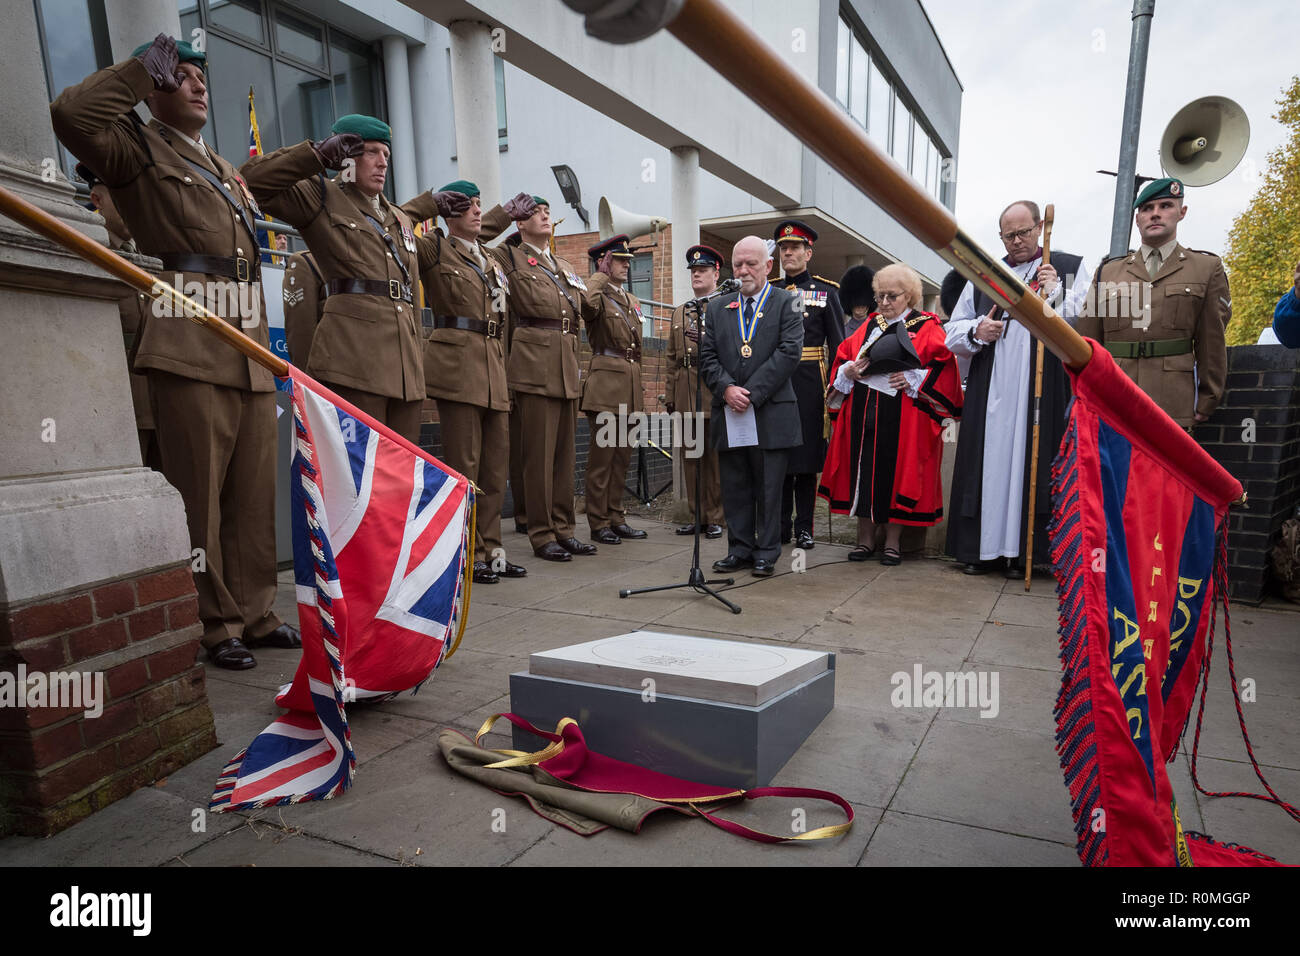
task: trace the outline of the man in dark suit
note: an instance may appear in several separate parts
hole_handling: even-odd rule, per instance
[[[722,424],[712,430],[712,445],[718,450],[724,512],[728,523],[728,556],[712,565],[716,571],[727,572],[752,565],[755,576],[770,576],[780,552],[780,503],[789,449],[801,445],[802,437],[797,403],[791,380],[801,358],[803,339],[802,309],[789,292],[768,285],[767,278],[773,263],[763,239],[750,235],[737,242],[732,253],[733,276],[742,283],[740,292],[716,299],[707,307],[705,332],[700,341],[700,367],[705,383],[713,395],[712,420]],[[742,417],[752,412],[758,443],[738,445]]]

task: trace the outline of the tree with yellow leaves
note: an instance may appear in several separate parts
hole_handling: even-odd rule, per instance
[[[1276,301],[1294,284],[1294,269],[1300,257],[1300,76],[1296,76],[1277,102],[1279,110],[1273,117],[1290,131],[1289,138],[1269,156],[1262,182],[1251,204],[1235,221],[1229,235],[1228,248],[1224,260],[1231,282],[1233,320],[1226,329],[1228,345],[1254,344],[1265,326],[1271,324]]]

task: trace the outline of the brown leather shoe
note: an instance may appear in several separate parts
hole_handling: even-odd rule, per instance
[[[230,638],[208,649],[209,660],[216,666],[227,669],[238,670],[250,669],[256,666],[256,660],[245,645],[238,638]]]
[[[568,538],[558,539],[558,545],[570,554],[586,556],[598,554],[598,549],[595,545],[582,542],[574,536]]]
[[[571,553],[555,541],[551,541],[534,551],[535,555],[544,560],[560,562],[571,561]]]

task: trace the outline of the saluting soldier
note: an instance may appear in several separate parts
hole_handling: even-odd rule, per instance
[[[578,336],[587,286],[566,260],[552,255],[549,245],[552,229],[549,204],[544,198],[520,193],[501,209],[484,214],[484,238],[493,238],[512,220],[519,230],[491,251],[507,274],[510,334],[506,376],[514,394],[511,453],[520,459],[521,484],[515,488],[516,499],[527,501],[527,533],[535,554],[548,561],[571,561],[571,555],[593,555],[598,548],[575,538],[574,478],[576,418],[580,387]],[[520,437],[517,449],[513,442],[516,428]]]
[[[694,534],[697,510],[696,485],[699,480],[701,495],[698,512],[702,531],[708,538],[721,537],[723,512],[717,454],[709,439],[709,419],[713,395],[699,380],[699,359],[700,317],[683,304],[673,311],[668,341],[666,363],[668,367],[666,389],[669,399],[666,405],[669,414],[679,410],[684,416],[699,413],[704,424],[702,433],[696,436],[703,453],[697,458],[683,456],[683,477],[692,514],[691,522],[675,530],[680,535]],[[720,253],[706,245],[694,245],[686,251],[686,259],[691,275],[692,291],[698,299],[716,291],[723,259]],[[697,382],[700,398],[697,404]],[[697,469],[702,471],[697,480]]]
[[[208,112],[205,56],[190,45],[161,34],[124,61],[94,73],[82,83],[64,90],[51,106],[54,131],[65,146],[103,179],[140,251],[160,259],[172,285],[203,284],[205,305],[259,344],[269,347],[254,218],[260,216],[251,194],[233,166],[217,155],[200,137]],[[297,629],[282,623],[271,607],[276,593],[274,497],[276,430],[273,375],[182,316],[150,313],[137,348],[134,369],[147,372],[162,472],[183,498],[192,545],[203,550],[204,569],[194,574],[205,647],[214,665],[247,669],[257,664],[247,645],[301,647]],[[153,118],[146,126],[133,107],[146,100]]]
[[[319,269],[327,296],[320,322],[311,339],[310,352],[296,357],[307,373],[325,383],[342,398],[412,442],[418,442],[424,394],[423,335],[413,297],[413,285],[424,262],[409,216],[383,196],[391,146],[391,128],[381,120],[358,113],[338,118],[325,141],[307,141],[249,159],[242,170],[254,194],[272,214],[300,229]],[[463,208],[466,201],[441,196],[446,209]],[[344,170],[343,175],[327,180],[326,170]]]
[[[1231,317],[1230,288],[1220,257],[1211,253],[1187,249],[1177,242],[1177,225],[1185,216],[1184,184],[1176,178],[1162,178],[1149,183],[1135,200],[1136,220],[1142,242],[1139,251],[1105,261],[1097,272],[1097,284],[1089,295],[1076,329],[1083,335],[1094,338],[1115,356],[1118,366],[1177,423],[1189,431],[1194,424],[1208,420],[1224,395],[1227,365],[1225,327]]]
[[[291,363],[305,369],[316,330],[323,316],[324,303],[327,297],[324,279],[310,250],[293,254],[288,259],[282,284],[282,296],[286,338]]]
[[[449,234],[436,230],[421,237],[421,277],[435,326],[426,342],[424,359],[426,394],[437,400],[444,457],[448,464],[478,484],[474,582],[497,583],[501,577],[523,577],[527,570],[504,559],[499,525],[509,467],[509,406],[504,341],[508,285],[503,269],[479,240],[483,217],[478,186],[460,179],[445,186],[436,194],[427,192],[405,204],[403,209],[419,222],[442,214]],[[454,193],[468,197],[468,206],[459,215],[445,211],[437,196]]]
[[[645,539],[646,531],[629,527],[622,504],[625,478],[632,450],[625,434],[612,441],[601,440],[598,416],[603,412],[616,416],[641,410],[642,398],[641,368],[642,314],[638,300],[624,288],[633,255],[628,248],[629,236],[620,233],[589,248],[588,254],[598,271],[586,280],[586,324],[592,356],[582,391],[581,409],[589,419],[589,446],[585,484],[586,510],[591,538],[596,542],[617,545],[624,539]]]
[[[844,319],[836,282],[810,274],[808,267],[818,235],[812,227],[800,220],[790,219],[779,224],[774,233],[783,271],[785,289],[796,294],[796,306],[802,306],[804,337],[801,361],[791,380],[798,402],[803,444],[790,450],[783,488],[781,512],[781,541],[786,544],[794,538],[797,548],[814,548],[813,525],[818,475],[826,459],[829,424],[825,402],[828,366],[844,337]]]

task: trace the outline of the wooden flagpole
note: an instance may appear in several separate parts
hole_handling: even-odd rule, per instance
[[[1032,452],[1026,516],[1027,530],[1024,559],[1025,565],[1024,587],[1026,592],[1031,590],[1037,475],[1040,438],[1040,411],[1045,353],[1044,342],[1040,339],[1037,343],[1032,434]],[[1050,265],[1051,236],[1054,220],[1054,204],[1048,204],[1045,209],[1042,266]]]
[[[0,211],[35,232],[66,248],[155,299],[170,300],[174,315],[183,315],[215,333],[228,344],[280,377],[288,375],[289,363],[244,334],[237,328],[199,303],[63,222],[0,186]]]
[[[1091,346],[997,257],[991,256],[959,228],[951,212],[930,196],[907,172],[870,141],[864,129],[753,31],[747,22],[720,0],[685,0],[680,10],[665,28],[764,109],[903,226],[1018,319],[1068,366],[1079,370],[1091,360]]]

